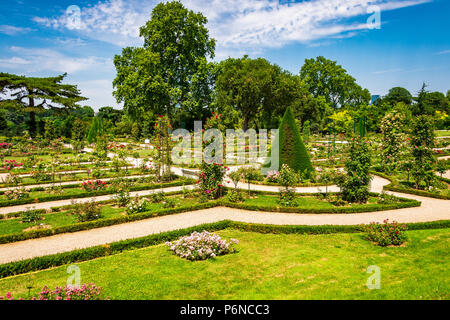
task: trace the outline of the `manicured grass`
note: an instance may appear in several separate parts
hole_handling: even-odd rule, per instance
[[[335,206],[328,202],[320,200],[314,197],[304,196],[306,197],[296,197],[296,202],[299,207],[310,208],[331,208]],[[261,195],[261,194],[254,198],[249,198],[244,201],[245,204],[253,205],[270,206],[275,206],[275,207],[279,206],[279,196],[273,195]]]
[[[76,264],[81,268],[81,283],[93,282],[103,288],[105,295],[113,299],[450,299],[450,280],[447,274],[450,264],[448,260],[450,229],[431,230],[409,231],[407,245],[403,247],[378,247],[363,239],[362,234],[330,234],[326,235],[264,234],[226,230],[218,232],[222,237],[239,239],[238,253],[221,256],[213,260],[197,262],[189,262],[173,255],[163,244]],[[0,295],[10,292],[19,297],[27,297],[28,286],[32,287],[31,294],[37,294],[44,285],[52,287],[65,285],[68,275],[66,265],[52,269],[8,278],[0,280]],[[369,290],[365,285],[370,274],[365,272],[370,265],[377,265],[381,271],[381,290]]]
[[[450,136],[450,130],[437,130],[439,131],[434,131],[436,137],[449,136]]]

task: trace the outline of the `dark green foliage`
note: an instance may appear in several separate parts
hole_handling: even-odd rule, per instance
[[[346,173],[345,177],[340,184],[338,184],[342,191],[342,197],[344,201],[363,203],[367,202],[369,195],[369,184],[372,178],[369,173],[371,163],[369,147],[369,142],[361,138],[353,138],[350,149],[350,158],[345,165]]]
[[[87,139],[88,143],[92,143],[97,141],[97,137],[98,137],[104,134],[103,122],[101,118],[97,117],[93,118],[91,126],[88,133]]]
[[[279,131],[279,161],[280,169],[283,164],[286,164],[297,172],[311,172],[314,170],[302,138],[293,116],[292,110],[288,107],[280,124]]]
[[[88,99],[81,96],[77,86],[62,83],[67,74],[65,73],[59,76],[43,78],[21,76],[4,73],[0,73],[0,77],[1,91],[5,91],[6,93],[10,93],[10,97],[0,102],[0,105],[5,108],[19,109],[21,111],[29,113],[29,129],[31,136],[35,136],[37,128],[36,114],[44,112],[46,108],[55,109],[62,107],[68,109],[73,109],[77,107],[77,103]]]

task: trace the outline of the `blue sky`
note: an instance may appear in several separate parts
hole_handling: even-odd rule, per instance
[[[209,19],[208,26],[211,34],[217,41],[216,56],[215,60],[219,61],[229,56],[238,57],[247,54],[252,57],[263,57],[294,73],[298,73],[305,59],[322,55],[339,63],[364,87],[369,89],[371,93],[384,95],[392,86],[403,86],[413,93],[417,92],[424,81],[429,85],[428,90],[446,92],[450,89],[450,42],[448,20],[450,0],[311,0],[305,1],[283,0],[182,0],[186,7],[201,12]],[[46,76],[68,72],[67,82],[77,84],[84,95],[91,99],[86,103],[97,109],[104,105],[118,106],[112,96],[112,81],[115,75],[115,70],[112,62],[115,54],[121,53],[122,46],[139,46],[142,42],[138,35],[138,29],[148,18],[157,0],[82,0],[11,0],[0,2],[0,71],[33,76]],[[80,10],[79,19],[75,19],[70,7],[76,5]],[[376,12],[380,12],[380,20],[376,19]],[[379,28],[373,28],[373,23],[379,23]]]

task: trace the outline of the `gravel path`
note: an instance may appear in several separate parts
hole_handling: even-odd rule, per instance
[[[393,192],[395,195],[422,201],[421,207],[375,212],[348,214],[298,214],[259,212],[222,207],[218,207],[166,216],[101,228],[72,233],[63,234],[39,239],[35,239],[0,245],[0,263],[3,263],[68,251],[109,243],[121,240],[135,238],[157,233],[189,227],[205,223],[211,223],[227,219],[235,221],[254,223],[285,225],[344,225],[365,224],[373,221],[380,222],[386,219],[395,220],[401,222],[420,222],[450,219],[450,201]],[[385,179],[375,176],[370,189],[375,192],[380,192],[383,186],[390,182]],[[177,190],[182,187],[165,188],[164,191]],[[144,195],[144,191],[138,194]]]

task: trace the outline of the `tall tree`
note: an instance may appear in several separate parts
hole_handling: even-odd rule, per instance
[[[19,76],[6,73],[0,73],[0,95],[6,98],[0,99],[0,107],[10,107],[18,109],[21,111],[29,113],[29,127],[30,135],[33,136],[36,134],[36,113],[43,113],[47,108],[60,110],[65,108],[74,109],[77,107],[77,103],[88,99],[81,96],[79,91],[76,85],[64,84],[62,82],[67,74],[58,75],[60,76],[43,78]]]
[[[398,103],[402,102],[408,105],[411,105],[413,98],[410,92],[406,89],[402,87],[394,87],[389,90],[389,91],[387,95],[383,97],[382,101],[390,104],[393,106]]]
[[[370,92],[366,89],[361,88],[353,77],[348,74],[346,70],[335,61],[329,60],[321,56],[314,59],[305,59],[305,62],[300,71],[300,77],[305,81],[308,86],[309,90],[314,97],[324,97],[329,104],[334,108],[349,106],[356,108],[362,105],[368,104],[371,98]]]
[[[211,101],[212,84],[210,74],[215,66],[207,61],[208,58],[214,58],[215,40],[210,38],[206,27],[207,19],[200,13],[196,13],[187,9],[178,1],[157,4],[152,11],[151,18],[140,30],[140,35],[144,40],[143,47],[135,48],[127,47],[122,50],[122,54],[115,57],[114,62],[117,71],[117,75],[113,83],[115,89],[114,94],[118,102],[124,102],[124,108],[133,119],[140,119],[148,113],[174,115],[178,106],[182,109],[187,107],[194,108],[196,112],[201,114],[202,109]]]
[[[276,101],[275,88],[280,78],[281,70],[277,65],[272,65],[266,60],[262,58],[252,59],[245,56],[239,59],[229,58],[220,63],[216,83],[217,104],[220,111],[230,107],[238,111],[243,120],[243,129],[247,130],[251,121],[264,109],[268,110],[273,108]]]

